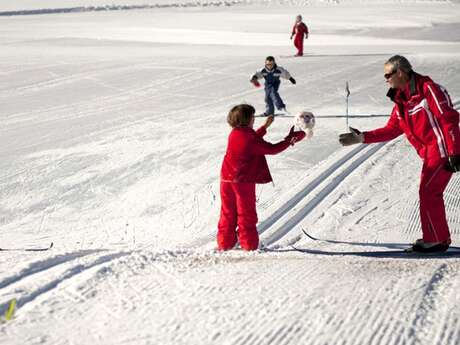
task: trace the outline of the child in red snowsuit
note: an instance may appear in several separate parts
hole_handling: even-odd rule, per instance
[[[308,27],[302,21],[302,17],[303,16],[299,15],[296,18],[296,22],[293,27],[291,37],[290,36],[291,40],[295,35],[294,41],[294,45],[297,49],[298,51],[296,55],[297,56],[303,56],[303,52],[304,34],[306,39],[308,39],[308,33],[309,35]]]
[[[233,129],[229,136],[227,150],[222,164],[220,189],[221,199],[221,210],[217,236],[218,248],[222,250],[231,250],[238,241],[244,250],[254,250],[258,248],[259,238],[256,226],[257,222],[255,184],[270,183],[272,179],[265,156],[267,154],[277,154],[283,151],[296,142],[302,140],[305,136],[304,131],[295,131],[293,126],[287,137],[283,140],[275,144],[264,141],[263,137],[275,117],[269,116],[261,127],[256,132],[253,128],[255,109],[251,105],[241,104],[232,108],[228,114],[227,121]]]

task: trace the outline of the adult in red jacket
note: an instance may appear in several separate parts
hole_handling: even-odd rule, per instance
[[[298,51],[296,55],[297,56],[303,56],[303,50],[304,36],[306,40],[307,38],[308,40],[308,35],[309,33],[308,28],[305,23],[302,22],[302,17],[303,16],[299,15],[296,17],[296,21],[293,27],[292,32],[290,39],[294,38],[294,45],[297,49]]]
[[[422,239],[416,241],[412,247],[412,251],[423,252],[441,252],[447,250],[451,242],[450,234],[445,213],[443,193],[453,173],[460,170],[460,143],[459,114],[453,107],[450,97],[443,87],[435,83],[428,77],[414,72],[410,63],[404,56],[396,55],[389,59],[384,66],[384,76],[387,82],[391,87],[387,95],[393,100],[394,106],[389,120],[386,125],[382,128],[362,133],[350,127],[351,133],[341,134],[338,140],[344,145],[359,143],[373,143],[387,141],[395,138],[404,133],[423,161],[419,191],[420,203],[420,216],[423,235]]]
[[[241,247],[246,250],[254,250],[258,248],[259,238],[256,226],[257,222],[255,184],[271,183],[272,178],[264,155],[280,153],[296,142],[303,139],[306,134],[302,131],[294,131],[293,127],[285,139],[275,144],[270,143],[263,140],[266,131],[273,121],[273,116],[267,117],[265,124],[256,131],[253,129],[255,109],[250,105],[242,104],[232,108],[228,115],[227,121],[233,129],[229,136],[227,150],[222,164],[220,189],[221,199],[221,210],[217,236],[218,248],[222,250],[232,249],[239,239]]]

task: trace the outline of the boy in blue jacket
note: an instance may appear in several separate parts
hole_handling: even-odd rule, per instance
[[[273,56],[268,56],[265,60],[265,67],[253,75],[250,81],[254,86],[258,87],[260,86],[258,79],[265,78],[265,99],[266,109],[264,115],[267,116],[274,114],[274,107],[283,112],[286,112],[286,106],[278,92],[281,81],[280,78],[288,79],[292,84],[296,84],[296,81],[286,69],[277,65]]]

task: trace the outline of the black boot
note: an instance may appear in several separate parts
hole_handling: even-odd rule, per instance
[[[422,253],[442,253],[448,250],[450,243],[448,241],[436,242],[424,242],[423,239],[419,239],[412,245],[411,252]]]

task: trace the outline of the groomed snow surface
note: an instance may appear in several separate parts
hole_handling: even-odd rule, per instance
[[[418,215],[418,185],[421,162],[403,136],[386,144],[340,148],[337,138],[345,129],[345,119],[321,116],[345,114],[345,81],[351,85],[350,114],[388,114],[391,108],[383,78],[383,62],[397,52],[408,57],[417,71],[444,85],[460,107],[460,4],[446,1],[368,1],[328,2],[282,1],[244,1],[239,4],[191,7],[0,16],[0,248],[11,250],[0,251],[0,310],[3,315],[11,299],[18,301],[15,318],[0,325],[0,344],[332,344],[458,344],[460,340],[460,256],[422,258],[393,253],[421,236]],[[225,116],[232,105],[247,101],[263,112],[263,90],[251,87],[249,77],[262,66],[266,55],[271,55],[297,79],[297,86],[284,82],[280,91],[292,115],[305,109],[317,115],[315,137],[268,159],[275,184],[257,186],[259,229],[266,250],[248,253],[238,250],[221,253],[215,250],[216,225],[220,210],[219,173],[229,131]],[[176,4],[172,1],[65,1],[20,1],[0,5],[0,12],[80,6]],[[460,245],[460,175],[455,175],[444,196],[454,245]],[[294,17],[301,12],[312,30],[303,57],[297,59],[289,37]],[[276,142],[287,134],[293,118],[278,117],[266,138]],[[350,118],[351,125],[365,131],[385,124],[385,117]],[[46,251],[23,251],[48,247],[52,242],[54,247]],[[308,238],[304,231],[320,240]]]

